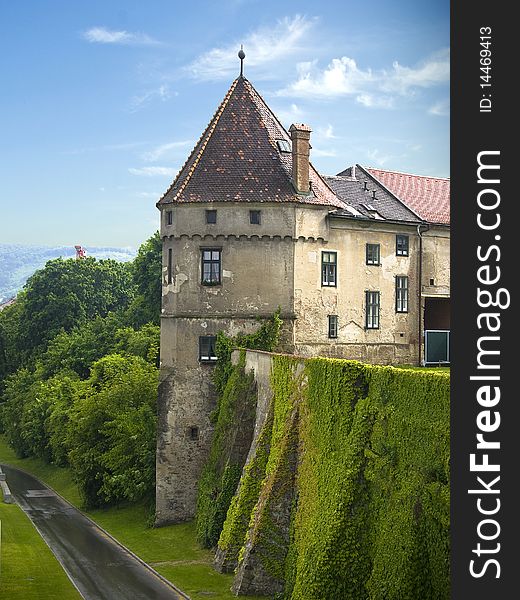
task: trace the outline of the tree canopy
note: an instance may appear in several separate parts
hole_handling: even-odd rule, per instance
[[[92,258],[51,260],[30,278],[14,303],[0,312],[0,426],[19,457],[37,456],[56,465],[70,466],[88,507],[152,497],[154,488],[156,408],[158,378],[159,324],[161,296],[161,241],[157,232],[141,246],[134,261],[127,263]]]

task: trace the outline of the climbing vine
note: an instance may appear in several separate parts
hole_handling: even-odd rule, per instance
[[[271,382],[273,399],[252,460],[246,467],[230,507],[219,542],[219,551],[225,553],[230,565],[238,564],[239,571],[249,559],[251,569],[260,566],[272,581],[282,581],[283,597],[289,600],[333,599],[370,600],[449,599],[449,374],[435,370],[419,371],[367,365],[352,361],[321,358],[305,359],[273,355]]]
[[[210,417],[216,426],[209,458],[203,470],[199,483],[198,500],[196,518],[197,538],[203,547],[214,547],[219,539],[229,506],[236,490],[252,439],[254,426],[256,402],[256,389],[252,375],[244,372],[245,352],[241,351],[239,363],[234,366],[231,361],[232,349],[238,347],[271,351],[276,347],[282,322],[279,308],[271,318],[263,322],[255,332],[230,337],[222,332],[217,333],[216,352],[218,358],[214,373],[214,381],[218,396],[217,408]]]

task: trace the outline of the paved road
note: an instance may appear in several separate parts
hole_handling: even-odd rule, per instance
[[[184,596],[177,592],[153,572],[108,536],[77,510],[58,496],[49,488],[27,473],[6,465],[1,465],[12,493],[19,505],[30,518],[84,598],[88,600],[184,600]]]

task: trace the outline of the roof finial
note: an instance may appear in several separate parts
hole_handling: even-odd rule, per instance
[[[240,69],[240,78],[243,78],[243,61],[245,57],[245,54],[243,50],[243,45],[241,45],[241,48],[239,52],[238,53],[238,57],[239,57],[241,62]]]

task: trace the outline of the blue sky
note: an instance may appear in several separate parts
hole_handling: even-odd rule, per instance
[[[175,0],[88,0],[22,0],[0,3],[1,80],[0,111],[0,243],[109,245],[136,247],[158,228],[157,200],[168,187],[239,71],[238,51],[242,42],[246,55],[244,73],[287,127],[296,120],[312,126],[312,161],[321,173],[334,174],[355,162],[363,165],[442,177],[449,177],[449,2],[445,0],[418,0],[312,1],[232,0],[179,2]]]

